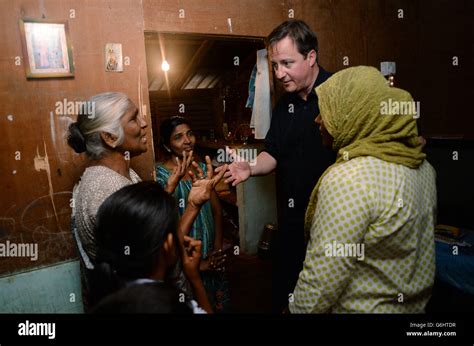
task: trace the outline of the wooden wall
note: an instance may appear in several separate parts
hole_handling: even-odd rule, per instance
[[[198,1],[188,0],[175,1],[171,0],[143,0],[143,6],[145,30],[154,31],[199,33],[212,34],[222,34],[266,37],[273,28],[284,20],[285,1],[263,0],[256,1],[252,0],[202,0]],[[227,23],[230,17],[232,25],[232,31]],[[184,18],[180,18],[180,10],[184,10]]]
[[[420,101],[421,113],[419,124],[423,134],[430,137],[461,137],[474,139],[474,123],[468,101],[474,97],[474,88],[467,82],[474,79],[473,57],[474,17],[474,2],[466,0],[449,1],[445,0],[387,0],[383,1],[365,0],[297,1],[287,0],[284,5],[295,10],[295,17],[305,20],[317,33],[320,47],[320,63],[334,73],[348,66],[344,64],[344,57],[349,58],[349,66],[370,65],[380,68],[380,61],[395,61],[397,66],[396,85],[409,91],[416,101]],[[453,66],[453,56],[459,57],[459,66]]]
[[[0,180],[1,184],[0,201],[0,241],[37,243],[39,254],[38,261],[32,261],[28,258],[0,258],[0,274],[6,274],[12,271],[54,263],[76,256],[70,232],[70,203],[72,187],[84,170],[85,160],[68,147],[65,138],[68,125],[72,121],[69,117],[55,115],[55,103],[65,98],[69,101],[83,100],[95,94],[108,91],[118,91],[126,93],[138,106],[139,94],[139,77],[142,85],[143,103],[148,105],[148,99],[142,4],[140,0],[112,0],[90,1],[55,0],[22,0],[12,1],[0,0],[0,139]],[[75,77],[71,79],[26,80],[24,65],[15,66],[15,56],[23,56],[19,25],[19,18],[41,19],[68,22],[75,66]],[[124,73],[104,72],[104,44],[109,43],[122,43],[123,55],[130,57],[130,66],[124,66]],[[151,179],[153,161],[152,144],[149,139],[149,151],[131,162],[143,179]],[[70,18],[71,10],[75,10],[75,18]],[[20,160],[15,160],[17,152],[20,152]]]

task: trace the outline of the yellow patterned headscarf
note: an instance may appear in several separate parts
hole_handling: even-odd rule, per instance
[[[354,158],[362,156],[372,156],[386,161],[404,165],[411,168],[419,168],[425,157],[418,136],[416,121],[416,105],[412,97],[407,91],[389,86],[386,79],[376,68],[367,66],[358,66],[343,70],[335,74],[315,89],[318,96],[320,113],[325,127],[334,139],[333,150],[337,151],[337,161],[325,171],[319,180],[311,195],[305,218],[305,228],[307,236],[311,226],[313,217],[316,207],[318,190],[322,180],[329,170],[336,166]]]

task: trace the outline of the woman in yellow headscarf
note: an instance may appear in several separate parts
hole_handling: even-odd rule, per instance
[[[321,312],[344,313],[359,312],[382,313],[422,313],[431,294],[435,271],[434,254],[434,228],[436,216],[436,198],[435,171],[425,159],[418,136],[416,124],[416,104],[409,93],[401,89],[390,87],[378,70],[372,67],[358,66],[338,72],[316,89],[319,101],[320,114],[316,120],[320,125],[324,144],[331,146],[337,153],[336,163],[327,169],[318,182],[311,196],[306,215],[306,226],[309,238],[305,261],[289,308],[292,313],[317,313]]]

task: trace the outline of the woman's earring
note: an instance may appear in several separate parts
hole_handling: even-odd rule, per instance
[[[169,149],[167,146],[166,146],[163,147],[170,153],[171,153],[170,147]]]

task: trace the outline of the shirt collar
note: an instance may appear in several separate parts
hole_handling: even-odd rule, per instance
[[[330,75],[325,69],[320,66],[319,67],[319,72],[314,84],[311,90],[310,95],[312,95],[316,96],[315,89],[318,86],[328,79]]]

